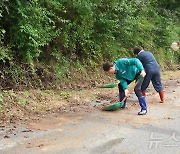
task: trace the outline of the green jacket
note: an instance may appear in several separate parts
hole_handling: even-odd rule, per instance
[[[120,82],[120,83],[122,86],[124,90],[128,88],[128,85],[127,80],[131,81],[135,80],[136,75],[140,73],[143,69],[144,70],[143,66],[139,59],[135,58],[128,59],[126,58],[121,58],[123,59],[119,59],[116,61],[114,63],[116,70],[116,77]]]

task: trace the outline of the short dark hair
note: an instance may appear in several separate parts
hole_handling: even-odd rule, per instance
[[[108,61],[104,63],[103,66],[103,70],[105,71],[109,71],[112,66],[113,68],[114,64],[111,62]]]
[[[143,48],[140,46],[135,46],[133,50],[133,52],[134,54],[138,54]]]

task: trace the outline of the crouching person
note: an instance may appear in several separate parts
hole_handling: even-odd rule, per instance
[[[137,81],[140,76],[144,77],[146,74],[144,70],[143,66],[139,59],[135,58],[127,59],[128,58],[117,59],[114,63],[110,62],[105,62],[103,65],[103,70],[109,73],[115,74],[117,80],[121,81],[120,82],[118,86],[119,88],[119,96],[121,102],[125,96],[126,97],[128,98],[130,94],[128,89],[128,85],[135,80]],[[138,115],[145,115],[147,112],[147,108],[146,103],[145,96],[142,95],[141,90],[143,79],[136,85],[136,86],[134,89],[135,93],[138,98],[141,109],[139,113],[138,111]],[[122,108],[125,108],[126,106],[126,99]]]

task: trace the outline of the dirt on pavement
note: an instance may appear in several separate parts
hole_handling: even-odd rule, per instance
[[[107,118],[112,116],[115,117],[117,113],[119,118],[113,118],[110,120],[111,124],[124,123],[129,123],[132,127],[137,128],[147,125],[147,124],[158,125],[163,122],[176,119],[173,115],[174,110],[180,110],[180,103],[179,99],[180,93],[180,73],[167,72],[172,74],[168,78],[163,78],[163,83],[165,92],[165,96],[166,100],[165,103],[158,103],[160,102],[158,93],[156,93],[151,84],[147,91],[147,98],[146,96],[148,107],[148,114],[143,118],[136,113],[139,111],[139,105],[136,97],[134,93],[129,97],[127,107],[125,110],[120,110],[112,112],[106,112],[100,109],[106,104],[111,104],[118,101],[118,92],[117,88],[109,89],[101,89],[97,88],[89,89],[81,91],[76,91],[71,97],[68,93],[60,94],[64,97],[68,97],[71,99],[60,99],[59,101],[55,101],[56,94],[51,95],[52,99],[48,98],[46,103],[50,102],[60,106],[59,111],[57,108],[56,108],[50,112],[42,112],[42,114],[37,114],[25,117],[24,119],[17,119],[10,123],[5,124],[5,123],[0,126],[1,141],[12,138],[17,137],[17,139],[23,136],[24,139],[31,138],[31,133],[39,131],[51,131],[55,130],[61,132],[62,130],[61,128],[66,124],[71,123],[72,125],[78,121],[84,120],[84,117],[94,114],[96,115],[93,120],[101,122],[103,121],[103,117]],[[31,142],[27,143],[26,148],[39,147],[49,146],[42,142],[37,141],[32,143]],[[74,142],[81,140],[77,138],[78,139],[71,141]],[[121,142],[118,140],[113,142],[114,145],[117,142]],[[73,132],[73,127],[68,129]],[[0,149],[3,149],[2,145],[0,145]],[[9,145],[9,147],[13,147],[13,145]],[[100,126],[99,131],[102,129]],[[59,103],[61,101],[61,106]],[[62,104],[65,104],[64,107]],[[166,76],[167,74],[163,75]],[[65,103],[70,102],[67,104]]]
[[[78,118],[78,114],[84,115],[94,111],[95,110],[101,110],[104,106],[112,104],[118,101],[118,91],[117,87],[109,89],[102,89],[97,86],[91,89],[75,90],[71,92],[65,91],[56,92],[48,90],[43,92],[39,90],[34,90],[23,92],[18,92],[10,91],[6,93],[9,95],[7,103],[11,104],[11,110],[6,109],[6,113],[5,111],[6,116],[1,123],[1,129],[9,125],[13,125],[14,129],[16,124],[26,124],[33,129],[49,129],[52,127],[56,127],[58,121],[61,121],[62,124],[70,121],[71,116]],[[180,84],[180,71],[167,71],[162,73],[163,75],[163,83],[165,91],[166,98],[170,96],[169,100],[173,100],[177,98],[171,98],[171,93],[174,93],[178,84]],[[156,103],[159,98],[158,93],[156,93],[151,84],[147,90],[147,99],[152,98],[148,102],[148,106],[152,104],[161,105]],[[129,99],[132,107],[127,108],[133,108],[134,106],[138,106],[138,102],[134,94],[132,94]],[[13,101],[19,99],[19,102],[15,104]],[[130,116],[128,121],[134,120]],[[32,110],[31,114],[27,114]],[[1,121],[3,116],[1,115]],[[67,117],[62,117],[65,115]],[[152,117],[150,119],[154,120]]]

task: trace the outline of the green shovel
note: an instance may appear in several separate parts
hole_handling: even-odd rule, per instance
[[[106,107],[101,110],[106,111],[112,111],[116,110],[120,108],[124,105],[124,101],[128,98],[126,97],[120,102],[118,102],[112,105]]]
[[[116,84],[108,84],[104,85],[98,87],[100,88],[114,88],[118,85]]]
[[[118,102],[112,105],[110,105],[102,109],[104,111],[113,111],[118,109],[122,107],[124,103],[124,101],[128,98],[126,97],[120,102]],[[133,86],[130,88],[129,93],[132,93],[137,84],[142,80],[142,77],[140,76]]]

